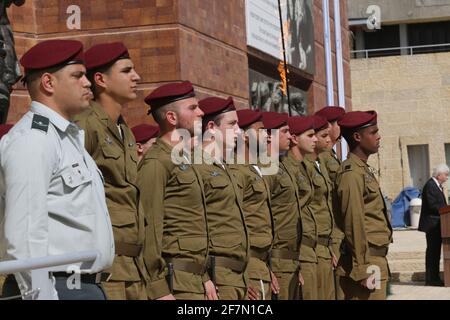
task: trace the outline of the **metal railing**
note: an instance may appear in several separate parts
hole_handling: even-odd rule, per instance
[[[429,53],[443,52],[450,51],[450,42],[445,44],[428,45],[412,46],[401,47],[383,48],[375,49],[357,50],[351,51],[351,57],[357,59],[375,57],[391,56],[402,55],[409,55]]]
[[[0,274],[12,274],[22,272],[27,272],[31,270],[32,290],[22,295],[22,298],[28,300],[55,300],[56,298],[53,293],[54,289],[53,281],[49,276],[49,272],[56,271],[56,267],[65,266],[82,262],[85,263],[82,268],[88,268],[94,264],[99,255],[98,251],[84,251],[86,252],[81,252],[62,255],[50,256],[19,260],[15,260],[0,262]]]

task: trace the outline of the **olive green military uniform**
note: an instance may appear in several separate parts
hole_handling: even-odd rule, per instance
[[[339,210],[335,185],[336,181],[336,177],[341,165],[341,162],[333,149],[322,152],[319,156],[320,163],[326,168],[331,182],[332,192],[332,202],[333,212],[335,223],[333,230],[332,237],[332,246],[333,252],[339,262],[340,254],[340,247],[342,242],[344,238],[344,234],[341,227],[342,223],[339,220]],[[343,292],[340,286],[340,282],[338,273],[336,271],[335,275],[336,293],[337,300],[343,300],[344,298]]]
[[[139,201],[139,190],[136,184],[138,158],[134,136],[129,128],[121,118],[119,120],[121,132],[98,103],[92,101],[92,108],[76,118],[76,122],[85,132],[85,147],[103,174],[107,205],[112,222],[116,253],[113,265],[109,271],[112,275],[110,281],[103,283],[108,299],[115,300],[128,300],[147,299],[145,287],[146,274],[144,266],[142,250],[145,235],[144,220],[144,213]]]
[[[308,206],[309,210],[314,214],[317,228],[317,241],[316,252],[318,261],[317,268],[318,300],[335,300],[334,277],[332,262],[332,243],[331,238],[334,222],[332,209],[331,188],[331,184],[325,167],[319,162],[312,160],[308,157],[305,157],[304,162],[308,174],[311,178],[314,187],[311,200]]]
[[[305,164],[296,160],[290,152],[287,162],[288,161],[292,162],[292,166],[296,166],[298,170],[297,175],[297,182],[299,190],[299,194],[301,209],[302,233],[300,252],[300,265],[303,278],[305,282],[301,289],[301,298],[304,300],[317,300],[318,298],[317,266],[318,262],[316,253],[317,239],[317,229],[315,217],[308,206],[312,199],[313,185],[311,180],[306,170]]]
[[[158,139],[144,157],[139,166],[139,175],[138,182],[141,192],[141,199],[148,222],[144,255],[144,259],[150,278],[147,285],[150,298],[156,299],[173,293],[177,299],[202,300],[206,297],[203,282],[208,280],[206,271],[208,238],[203,186],[201,178],[192,165],[187,160],[185,164],[175,165],[171,158],[172,147],[161,139]]]
[[[208,228],[209,232],[209,250],[211,271],[210,276],[218,288],[219,298],[222,300],[242,300],[246,299],[247,289],[247,281],[245,272],[248,261],[249,242],[241,200],[238,195],[242,192],[242,186],[238,186],[238,183],[227,166],[214,161],[212,165],[206,163],[194,166],[200,174],[204,184],[204,188],[206,203]],[[204,157],[207,161],[213,161],[206,153]]]
[[[260,168],[255,165],[232,165],[229,170],[236,175],[236,178],[243,187],[242,196],[243,209],[249,237],[250,247],[250,257],[247,269],[247,273],[249,278],[249,283],[254,289],[258,290],[261,300],[271,300],[271,276],[269,266],[269,255],[273,240],[273,231],[272,214],[270,209],[269,194],[268,188],[262,176]]]
[[[302,230],[298,189],[296,182],[296,172],[291,163],[287,161],[287,157],[282,157],[280,163],[278,173],[274,175],[264,176],[271,192],[270,196],[274,225],[274,239],[271,263],[273,271],[278,280],[280,287],[279,300],[298,300],[300,297],[300,292],[298,276],[300,269],[299,253]]]
[[[389,245],[392,241],[392,230],[380,188],[372,169],[365,162],[351,152],[349,157],[342,165],[337,177],[337,192],[345,234],[344,245],[345,249],[341,256],[338,271],[341,276],[341,285],[345,295],[345,299],[368,299],[381,300],[386,299],[386,289],[389,272],[388,262],[386,258]],[[381,288],[370,292],[359,283],[370,276],[374,268],[379,268],[381,279]]]

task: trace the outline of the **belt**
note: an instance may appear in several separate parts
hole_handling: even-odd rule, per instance
[[[217,256],[215,256],[215,263],[216,267],[221,267],[229,269],[238,273],[242,273],[244,272],[246,267],[246,263],[242,261],[232,258]]]
[[[80,274],[80,281],[83,283],[95,284],[99,284],[102,282],[108,282],[113,274],[107,273],[102,273],[98,272],[100,273],[90,274]],[[59,272],[52,272],[52,275],[56,278],[69,278],[69,277],[74,275],[73,273]]]
[[[314,249],[315,249],[317,245],[317,241],[313,239],[305,237],[302,237],[301,244],[311,248]]]
[[[253,259],[254,258],[258,259],[264,262],[266,262],[269,260],[270,252],[268,251],[262,252],[254,249],[250,249],[250,255]]]
[[[174,270],[181,271],[197,275],[203,275],[206,271],[206,267],[200,264],[194,262],[182,260],[180,259],[169,259],[165,259],[165,260],[167,264],[172,264]]]
[[[131,257],[136,257],[140,256],[143,247],[142,245],[130,244],[122,242],[116,242],[115,245],[115,251],[116,255],[119,255]]]
[[[326,247],[330,247],[332,244],[332,239],[331,237],[327,237],[319,236],[317,242],[319,244]]]
[[[283,249],[273,249],[271,252],[271,256],[272,258],[276,258],[290,260],[299,260],[299,253],[298,251],[294,251]]]
[[[388,247],[379,247],[369,246],[369,251],[371,256],[382,257],[386,257],[388,253]]]

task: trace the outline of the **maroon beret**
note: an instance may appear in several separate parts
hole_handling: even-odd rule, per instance
[[[338,121],[338,125],[340,126],[343,131],[352,131],[361,129],[369,127],[377,124],[377,113],[374,111],[360,112],[362,111],[352,112],[346,113],[342,119]]]
[[[192,85],[189,81],[178,83],[171,83],[163,85],[157,88],[150,94],[145,98],[145,103],[151,107],[151,110],[156,110],[156,109],[171,103],[177,101],[190,98],[195,97],[194,89]]]
[[[146,124],[142,124],[137,126],[136,126],[131,129],[134,135],[135,139],[137,143],[145,143],[151,139],[157,137],[160,131],[159,126],[148,125]]]
[[[264,128],[268,130],[277,129],[278,129],[288,124],[288,119],[289,117],[287,113],[268,112],[264,112],[263,115],[263,120]]]
[[[46,69],[58,66],[62,67],[71,64],[84,64],[83,44],[79,41],[71,40],[47,40],[39,43],[34,46],[25,53],[20,60],[20,62],[25,69],[25,73],[31,72],[29,71]]]
[[[325,118],[329,123],[340,120],[345,114],[346,113],[345,109],[341,107],[329,106],[322,109],[314,114]]]
[[[126,59],[130,58],[128,50],[122,42],[116,42],[112,43],[104,43],[95,45],[89,49],[85,52],[85,58],[86,70],[90,71],[104,66],[111,65],[115,62],[120,59]]]
[[[10,129],[14,126],[11,124],[3,124],[1,125],[0,126],[0,139],[10,131]]]
[[[290,117],[288,121],[289,128],[292,135],[300,135],[309,130],[314,129],[314,118],[311,116],[297,116],[293,117]]]
[[[239,127],[244,129],[259,121],[262,121],[262,112],[257,111],[249,109],[242,109],[244,110],[239,110],[237,111],[238,119],[238,123]]]
[[[204,112],[205,116],[209,116],[218,115],[224,113],[225,113],[236,110],[232,96],[227,99],[220,98],[216,97],[209,97],[211,98],[207,98],[200,101],[199,104],[200,109]]]
[[[317,132],[325,129],[328,128],[329,124],[327,120],[324,118],[320,116],[314,115],[313,118],[314,126],[314,130]]]

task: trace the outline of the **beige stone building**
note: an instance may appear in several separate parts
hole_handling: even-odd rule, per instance
[[[382,137],[382,146],[379,154],[371,159],[371,164],[379,170],[379,177],[384,193],[393,200],[402,189],[408,186],[422,187],[430,176],[433,167],[442,163],[450,164],[450,37],[450,22],[447,14],[450,9],[450,1],[404,1],[400,4],[393,5],[391,1],[357,1],[349,0],[349,19],[354,38],[351,65],[352,102],[354,110],[376,110],[379,114],[379,125]],[[366,10],[369,4],[380,6],[381,30],[369,30],[364,19],[368,17]],[[404,15],[405,9],[409,15]]]

